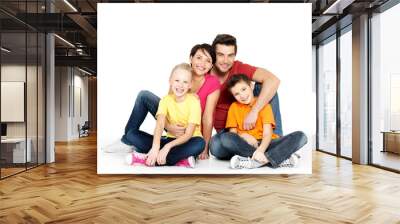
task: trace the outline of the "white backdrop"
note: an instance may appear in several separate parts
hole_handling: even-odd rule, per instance
[[[226,33],[236,36],[238,43],[238,51],[236,59],[255,66],[266,68],[280,78],[281,82],[279,93],[284,133],[301,130],[307,134],[310,140],[315,132],[315,93],[312,86],[311,53],[311,4],[193,4],[154,4],[150,3],[140,4],[110,4],[104,3],[98,5],[98,149],[116,140],[121,138],[126,123],[133,107],[137,94],[140,90],[149,90],[160,96],[164,96],[168,89],[168,79],[171,69],[177,64],[183,62],[189,62],[190,49],[197,43],[211,43],[217,34]],[[149,115],[142,126],[142,130],[152,133],[155,122]]]

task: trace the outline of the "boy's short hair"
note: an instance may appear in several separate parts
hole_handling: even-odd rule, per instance
[[[236,38],[234,36],[227,34],[218,34],[215,38],[212,44],[213,49],[215,50],[217,44],[225,45],[230,46],[234,46],[235,50],[235,55],[237,52],[237,45]]]
[[[230,91],[237,83],[242,81],[249,85],[250,87],[251,85],[251,81],[249,77],[243,74],[236,74],[234,75],[229,79],[227,83],[227,87],[229,90]]]

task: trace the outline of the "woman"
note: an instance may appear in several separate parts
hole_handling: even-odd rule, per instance
[[[213,117],[214,112],[220,93],[220,84],[216,76],[209,74],[216,57],[213,48],[208,44],[198,44],[191,49],[190,56],[191,65],[193,72],[192,76],[193,78],[191,92],[195,93],[199,96],[202,110],[202,122],[201,129],[205,142],[205,146],[203,152],[199,156],[200,159],[207,159],[209,156],[208,143],[211,137]],[[140,126],[143,122],[148,112],[149,112],[155,117],[160,99],[159,97],[148,91],[140,91],[136,99],[135,104],[125,128],[124,134],[120,140],[104,148],[104,152],[130,152],[133,148],[133,142],[130,140],[128,132],[131,131],[139,131]],[[184,134],[186,128],[178,125],[173,125],[166,123],[165,128],[169,132],[178,137]]]

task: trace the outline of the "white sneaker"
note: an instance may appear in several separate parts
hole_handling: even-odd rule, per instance
[[[120,140],[118,140],[113,143],[103,148],[103,151],[109,153],[128,153],[132,152],[135,148],[134,146],[131,146],[124,143]]]
[[[297,166],[300,158],[300,155],[296,154],[298,153],[293,153],[289,158],[285,160],[280,164],[279,163],[279,167],[285,167],[292,168]]]
[[[261,163],[248,157],[244,157],[237,155],[236,155],[232,157],[230,161],[230,165],[232,169],[240,169],[244,168],[251,169],[260,167],[264,165],[264,164]]]

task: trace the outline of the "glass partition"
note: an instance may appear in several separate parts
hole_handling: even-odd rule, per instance
[[[4,177],[26,170],[26,162],[31,162],[31,152],[26,140],[26,83],[27,67],[26,62],[27,58],[26,37],[26,32],[12,33],[3,33],[1,35],[1,45],[2,49],[1,56],[1,107],[0,105],[1,113],[2,134],[1,145],[1,176]]]
[[[340,129],[340,138],[341,146],[340,148],[341,156],[352,158],[352,36],[351,25],[340,37],[340,122],[341,120]]]
[[[372,59],[371,89],[371,119],[372,123],[371,127],[372,147],[372,164],[400,171],[400,64],[398,60],[400,57],[400,34],[398,31],[398,23],[400,20],[400,3],[393,7],[379,14],[375,14],[371,19]]]
[[[4,178],[11,175],[18,173],[45,163],[45,69],[45,64],[46,56],[45,47],[46,43],[45,34],[33,27],[15,18],[20,16],[24,16],[24,13],[43,13],[44,9],[45,1],[0,1],[0,7],[8,9],[14,9],[15,17],[12,14],[6,14],[0,11],[0,38],[1,54],[0,59],[1,103],[0,107],[1,129],[2,137],[0,147],[0,178]],[[38,18],[33,16],[33,19]]]
[[[318,149],[327,152],[336,154],[336,84],[336,37],[334,36],[324,43],[320,44],[318,48],[318,111]]]

